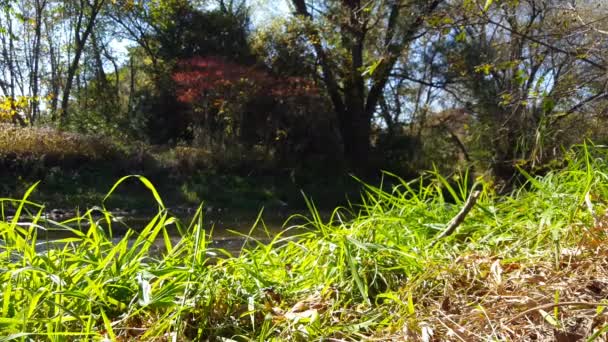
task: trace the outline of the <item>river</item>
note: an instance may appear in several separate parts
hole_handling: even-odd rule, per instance
[[[307,214],[303,212],[294,212],[288,213],[282,210],[259,212],[226,209],[205,211],[202,216],[204,230],[210,236],[208,248],[222,249],[233,255],[238,255],[243,247],[247,242],[245,237],[250,236],[257,241],[268,242],[277,234],[286,229],[285,222],[291,215],[300,214]],[[56,240],[74,236],[67,227],[84,231],[89,228],[89,217],[78,221],[76,214],[66,210],[53,209],[45,213],[38,222],[38,237],[40,249],[44,250],[51,246],[56,246]],[[141,213],[116,209],[110,212],[110,220],[101,215],[101,211],[94,211],[93,218],[102,229],[111,234],[112,240],[116,242],[120,241],[129,229],[137,232],[142,231],[155,216],[151,213]],[[178,219],[183,230],[188,228],[197,210],[189,209],[169,211],[169,215]],[[166,226],[173,244],[177,243],[181,237],[176,223]],[[158,237],[151,249],[160,251],[164,249],[164,238]],[[289,220],[289,225],[303,224],[306,222],[302,217]],[[20,219],[19,223],[22,227],[30,224],[32,220]],[[14,216],[7,215],[5,221],[10,222]],[[287,234],[292,234],[297,230],[292,230]]]

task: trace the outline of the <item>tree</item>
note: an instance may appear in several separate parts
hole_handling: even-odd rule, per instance
[[[460,16],[454,17],[454,22],[465,23],[454,28],[444,50],[453,76],[463,87],[459,91],[472,102],[479,125],[477,130],[485,150],[489,150],[491,159],[490,165],[496,175],[504,179],[510,179],[516,172],[515,166],[529,163],[531,167],[545,159],[544,153],[564,141],[558,137],[563,127],[559,123],[592,103],[605,98],[608,94],[606,71],[608,66],[602,56],[606,48],[606,38],[601,39],[597,34],[590,34],[589,25],[577,23],[576,11],[564,6],[562,1],[528,0],[513,2],[500,2],[483,11],[480,3],[467,0],[453,4],[460,9]]]
[[[306,35],[315,52],[320,65],[323,83],[333,105],[343,142],[345,155],[352,168],[362,169],[369,158],[370,150],[371,122],[391,73],[400,57],[405,54],[424,26],[426,18],[436,11],[443,0],[433,0],[410,2],[398,0],[388,0],[375,2],[355,0],[323,1],[315,7],[304,0],[292,0],[293,7],[297,16],[307,24]],[[369,72],[364,73],[367,67]]]
[[[75,76],[86,44],[93,30],[98,15],[103,7],[105,0],[79,0],[73,2],[71,8],[74,12],[75,20],[72,37],[74,45],[73,55],[68,68],[65,84],[63,91],[60,111],[60,115],[62,123],[67,122],[70,96]]]
[[[196,123],[212,122],[208,120],[199,120],[189,110],[179,98],[176,86],[189,87],[191,92],[198,87],[176,84],[175,74],[183,73],[183,66],[198,58],[213,58],[217,57],[238,65],[252,65],[255,61],[247,40],[249,33],[249,19],[247,10],[242,1],[219,1],[217,8],[209,9],[196,2],[181,0],[164,0],[160,1],[118,1],[109,14],[117,26],[117,36],[137,42],[139,49],[132,49],[132,58],[136,57],[139,61],[131,60],[131,82],[129,94],[141,94],[139,101],[130,100],[132,107],[139,107],[144,113],[147,128],[156,143],[183,141],[191,142]],[[136,66],[142,77],[147,77],[151,84],[137,90],[134,77]],[[199,98],[203,94],[196,94],[195,98]]]

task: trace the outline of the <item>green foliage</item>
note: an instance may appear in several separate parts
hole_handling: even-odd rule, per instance
[[[300,33],[307,30],[305,23],[295,19],[285,18],[279,18],[274,20],[266,26],[254,32],[251,38],[251,43],[252,49],[256,56],[276,75],[309,77],[315,74],[316,70],[316,60],[306,36]]]
[[[495,1],[465,1],[459,16],[485,18],[489,26],[466,25],[441,37],[449,66],[451,77],[461,80],[472,111],[476,116],[476,128],[468,138],[478,144],[471,148],[478,155],[487,157],[476,161],[490,167],[497,176],[508,180],[516,173],[514,165],[521,162],[536,165],[548,162],[557,156],[562,146],[568,147],[573,143],[572,136],[579,136],[577,143],[581,143],[589,135],[574,133],[575,129],[564,135],[563,117],[574,114],[571,109],[587,111],[573,104],[595,92],[595,85],[588,85],[576,76],[576,56],[556,47],[557,41],[541,41],[529,38],[540,32],[553,34],[559,41],[568,35],[580,37],[567,42],[569,49],[576,50],[593,42],[579,36],[582,32],[565,32],[561,23],[573,20],[572,13],[567,11],[551,12],[549,2]],[[596,72],[593,67],[582,73]],[[576,126],[585,125],[577,122]]]
[[[159,55],[167,60],[191,58],[197,56],[223,56],[235,61],[243,62],[252,61],[252,56],[249,50],[248,36],[249,32],[248,27],[249,19],[246,13],[241,14],[227,13],[219,10],[209,11],[200,11],[189,5],[185,5],[174,11],[163,30],[157,33],[157,37],[159,45]]]
[[[605,141],[606,85],[606,5],[599,0],[573,2],[567,6],[556,6],[558,1],[520,0],[382,0],[372,1],[304,0],[278,1],[206,0],[21,1],[5,0],[0,2],[3,19],[0,29],[4,72],[0,85],[0,122],[11,122],[23,126],[44,124],[79,133],[108,136],[117,141],[142,141],[153,145],[186,146],[214,155],[225,155],[229,165],[240,155],[255,155],[243,165],[257,158],[281,168],[300,168],[337,161],[333,166],[348,167],[352,172],[375,173],[380,165],[396,170],[424,169],[434,164],[448,172],[464,163],[454,161],[460,151],[468,150],[470,162],[483,172],[488,168],[505,180],[511,179],[519,165],[531,170],[561,155],[561,150],[592,136],[595,141]],[[433,114],[465,107],[472,118],[469,130],[457,134],[465,148],[446,139],[446,130],[434,126]],[[264,25],[251,15],[262,2],[274,19]],[[209,166],[207,161],[187,163],[205,156],[191,156],[179,161],[188,170]],[[208,68],[211,60],[223,65]]]

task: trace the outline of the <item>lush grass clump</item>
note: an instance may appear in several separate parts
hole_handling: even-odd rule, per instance
[[[41,207],[27,200],[29,191],[22,200],[4,199],[0,232],[0,334],[7,340],[152,340],[165,341],[212,340],[221,337],[237,340],[359,340],[367,338],[389,340],[545,340],[581,336],[596,339],[607,331],[608,255],[605,204],[608,199],[608,170],[606,150],[581,148],[570,153],[567,167],[540,178],[528,177],[528,182],[509,196],[497,196],[489,182],[468,183],[466,174],[454,185],[435,173],[415,182],[401,182],[387,190],[366,185],[362,206],[337,209],[327,221],[322,219],[312,204],[308,224],[285,228],[288,234],[269,236],[271,243],[257,243],[252,237],[245,237],[253,246],[244,249],[239,256],[229,257],[225,251],[210,249],[211,232],[205,229],[201,210],[187,227],[171,217],[151,184],[144,177],[139,179],[152,191],[160,210],[147,226],[129,232],[122,239],[112,239],[112,218],[107,211],[91,210],[68,222],[44,221]],[[458,212],[473,187],[482,192],[478,202],[455,233],[434,243],[438,233]],[[45,248],[50,231],[61,231],[63,238],[52,248]],[[176,226],[181,235],[177,241],[168,235],[169,226]],[[10,220],[3,212],[14,205],[16,214]],[[261,220],[256,229],[264,229]]]

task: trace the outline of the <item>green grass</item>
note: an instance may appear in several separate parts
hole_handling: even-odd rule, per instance
[[[151,191],[159,213],[144,227],[134,227],[121,239],[112,239],[112,219],[107,211],[96,217],[91,209],[69,222],[44,221],[42,207],[27,200],[36,187],[31,187],[22,199],[3,199],[0,226],[0,332],[0,341],[64,340],[179,341],[217,340],[221,337],[237,341],[296,340],[302,341],[328,339],[336,341],[375,340],[517,340],[528,338],[552,340],[557,336],[579,333],[570,322],[594,322],[582,330],[583,336],[598,340],[606,334],[608,323],[604,285],[608,287],[605,204],[608,199],[608,150],[581,146],[568,155],[565,169],[552,171],[543,177],[526,176],[528,182],[508,196],[495,195],[493,184],[480,178],[470,185],[466,174],[449,180],[434,172],[410,183],[390,177],[390,189],[365,185],[360,205],[336,209],[328,220],[321,218],[312,201],[308,201],[310,212],[304,225],[289,226],[295,219],[286,221],[284,233],[273,235],[266,231],[271,243],[256,242],[252,233],[245,237],[253,247],[244,248],[240,255],[231,257],[227,252],[210,248],[211,232],[203,226],[203,209],[186,225],[171,217],[153,185],[143,177],[133,176]],[[434,238],[458,212],[473,187],[481,191],[481,198],[455,233],[433,245]],[[52,231],[62,231],[56,248],[42,249]],[[180,234],[179,241],[172,240],[167,231],[175,226]],[[16,212],[10,221],[3,212],[12,207]],[[265,232],[262,219],[252,228]],[[121,187],[122,179],[113,187],[108,196]]]

